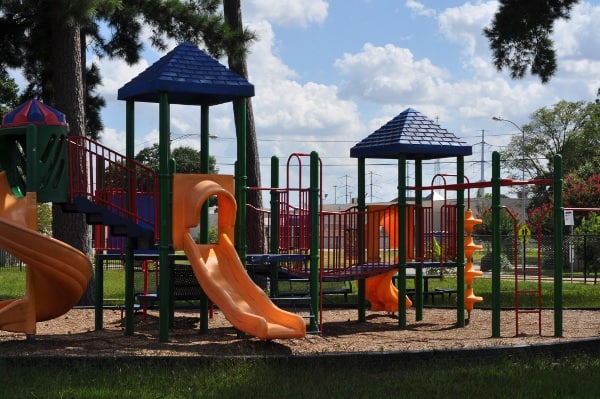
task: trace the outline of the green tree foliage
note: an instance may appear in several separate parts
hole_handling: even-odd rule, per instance
[[[38,231],[43,234],[50,236],[52,236],[52,206],[48,203],[42,203],[37,205],[37,217]]]
[[[512,170],[515,178],[521,178],[521,171],[525,170],[526,178],[535,178],[544,177],[552,173],[554,156],[560,154],[563,159],[563,170],[567,172],[572,171],[579,167],[582,159],[591,159],[599,155],[598,142],[600,135],[595,128],[596,118],[599,108],[595,102],[586,102],[582,101],[574,102],[561,101],[549,107],[543,107],[535,111],[530,117],[530,122],[522,127],[524,134],[514,135],[505,150],[500,153],[508,170]]]
[[[484,236],[490,236],[490,238],[493,233],[492,224],[492,210],[489,208],[480,208],[476,217],[482,220],[482,223],[474,226],[473,231],[473,235]],[[503,210],[500,214],[500,235],[508,235],[513,233],[515,226],[514,220],[512,216],[507,212]],[[518,218],[519,215],[514,215]]]
[[[175,148],[171,152],[171,156],[175,161],[177,173],[201,173],[200,168],[200,152],[190,147],[183,146]],[[154,143],[152,147],[147,147],[143,149],[135,156],[135,160],[158,172],[159,162],[159,157],[158,144]],[[209,174],[216,174],[216,158],[213,156],[209,156]]]
[[[18,86],[13,78],[9,76],[7,71],[0,71],[0,114],[3,114],[15,108],[18,104]]]
[[[79,64],[85,77],[85,126],[87,135],[96,139],[103,128],[99,110],[105,105],[104,99],[94,93],[97,86],[101,84],[101,76],[97,65],[92,63],[86,68],[86,45],[99,57],[120,57],[130,64],[138,63],[143,46],[141,30],[148,25],[152,45],[160,50],[166,50],[166,38],[181,41],[187,40],[204,46],[208,53],[218,58],[230,47],[239,53],[244,53],[247,43],[255,37],[247,30],[233,32],[228,29],[219,10],[220,0],[148,0],[143,2],[119,0],[7,0],[0,3],[0,28],[4,33],[0,46],[3,56],[0,60],[0,70],[5,71],[7,67],[21,68],[29,83],[23,94],[24,98],[42,98],[56,106],[56,83],[54,77],[56,66],[51,60],[57,48],[56,24],[70,25],[75,23],[79,28],[81,48]],[[108,37],[103,37],[100,30],[105,25],[112,34]]]
[[[561,101],[549,107],[543,107],[535,111],[530,117],[530,122],[522,127],[522,133],[514,135],[505,149],[500,153],[507,170],[512,171],[512,178],[521,179],[522,170],[525,170],[525,179],[553,179],[553,164],[555,155],[562,155],[563,171],[568,174],[573,172],[582,167],[582,163],[588,161],[597,166],[600,153],[600,117],[600,106],[598,102],[586,102],[582,101],[574,102]],[[548,202],[553,194],[553,185],[535,185],[527,187],[530,210]],[[522,190],[518,188],[517,193],[521,194]]]
[[[495,15],[491,27],[484,28],[484,33],[488,40],[493,54],[493,62],[498,70],[509,69],[513,79],[522,78],[529,69],[532,75],[537,75],[543,83],[547,83],[557,70],[557,64],[553,41],[550,37],[553,32],[555,22],[560,19],[568,19],[573,6],[578,3],[578,0],[500,0],[498,9]]]

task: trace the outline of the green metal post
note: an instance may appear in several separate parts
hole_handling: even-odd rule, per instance
[[[554,187],[554,258],[555,262],[554,281],[554,335],[561,338],[563,334],[563,272],[564,268],[563,245],[563,223],[564,211],[562,195],[563,185],[563,180],[562,159],[560,155],[555,155],[554,160],[554,178],[555,182]]]
[[[311,305],[315,317],[311,318],[310,331],[319,331],[320,309],[320,275],[319,252],[319,244],[320,240],[319,235],[319,216],[320,212],[319,193],[319,158],[317,152],[312,151],[310,155],[310,185],[309,194],[310,226],[310,285]]]
[[[27,159],[26,172],[26,192],[37,192],[39,188],[38,167],[39,158],[43,155],[38,152],[38,135],[36,126],[31,125],[26,128],[26,155]]]
[[[500,265],[501,257],[501,245],[500,214],[501,210],[500,195],[501,182],[500,175],[500,156],[498,152],[493,152],[492,157],[492,302],[492,337],[496,338],[500,337],[500,313],[501,309],[500,304],[500,275],[501,269]]]
[[[210,156],[209,145],[209,107],[205,105],[201,106],[200,137],[200,172],[207,175],[209,172],[209,160]],[[200,243],[208,243],[208,229],[209,225],[208,220],[208,203],[205,203],[201,212],[200,229]]]
[[[406,243],[406,211],[407,207],[406,200],[406,156],[403,155],[398,158],[398,236],[398,241],[397,245],[398,251],[398,282],[399,298],[398,323],[400,328],[405,328],[407,324],[406,305],[405,301],[406,291],[406,256],[407,252]]]
[[[160,92],[159,115],[159,186],[160,190],[159,199],[159,266],[159,338],[162,343],[168,341],[168,335],[170,316],[170,269],[169,258],[170,248],[172,241],[171,234],[171,221],[172,217],[171,212],[171,174],[169,168],[170,146],[170,114],[168,94],[165,92]]]
[[[200,135],[200,170],[202,174],[209,174],[209,160],[210,156],[209,145],[210,138],[209,129],[209,108],[206,104],[201,106]],[[202,289],[202,291],[200,302],[200,333],[208,333],[209,313],[209,302],[208,297]],[[209,235],[209,213],[208,202],[204,203],[201,211],[200,228],[200,243],[207,244]]]
[[[237,121],[236,125],[237,129],[236,133],[237,139],[237,151],[236,174],[235,178],[236,186],[237,216],[236,221],[236,240],[235,244],[240,258],[244,264],[246,264],[247,244],[246,228],[247,220],[247,211],[246,207],[247,197],[247,174],[246,135],[246,97],[234,100],[235,117]]]
[[[100,256],[96,255],[94,264],[95,274],[95,315],[95,330],[99,331],[103,329],[103,291],[104,287],[103,282],[104,275],[103,270],[103,262]]]
[[[365,230],[365,214],[366,210],[365,197],[366,190],[365,185],[365,158],[362,157],[358,159],[358,201],[357,240],[358,246],[357,250],[358,256],[358,265],[365,264],[365,247],[366,243]],[[366,285],[364,277],[358,280],[358,322],[366,322]]]
[[[134,304],[135,300],[134,295],[135,288],[134,283],[134,247],[133,238],[128,237],[126,240],[125,251],[125,335],[133,335],[134,329]],[[133,100],[126,100],[126,157],[131,161],[134,157],[134,143],[135,139],[134,114],[135,104]]]
[[[270,253],[275,254],[279,253],[279,194],[277,189],[279,188],[279,160],[277,156],[271,156],[271,187],[270,196],[271,218],[270,229],[271,227],[270,242]],[[270,278],[271,282],[270,287],[270,291],[271,297],[279,297],[279,288],[278,284],[279,278],[279,262],[272,262],[270,265]]]
[[[415,274],[415,317],[416,321],[421,321],[423,318],[424,303],[423,298],[423,267],[416,267]],[[423,196],[421,190],[415,190],[415,203],[417,211],[416,215],[417,219],[415,222],[415,236],[419,238],[423,237],[424,225],[422,203],[423,205]],[[422,186],[422,160],[415,160],[415,186]],[[423,242],[417,242],[417,256],[422,259],[424,253]]]
[[[464,240],[465,229],[464,228],[465,205],[464,194],[464,189],[459,189],[457,192],[457,235],[456,239],[457,251],[457,327],[465,327],[465,278],[464,269],[465,263]],[[457,183],[460,184],[464,183],[464,156],[457,156]]]
[[[126,288],[125,297],[125,335],[130,336],[134,334],[134,304],[135,300],[134,291],[135,291],[134,284],[134,266],[135,262],[134,255],[134,238],[128,237],[125,243],[125,284]]]

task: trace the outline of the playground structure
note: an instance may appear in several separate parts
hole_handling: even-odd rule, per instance
[[[84,213],[89,224],[110,226],[111,235],[127,237],[125,253],[125,334],[133,334],[134,296],[133,277],[135,260],[145,251],[157,250],[158,265],[172,265],[174,249],[183,249],[203,290],[239,330],[263,339],[302,337],[306,332],[306,324],[300,316],[281,310],[247,278],[245,266],[268,264],[268,272],[274,277],[283,270],[308,277],[310,284],[311,328],[320,330],[316,322],[322,319],[322,282],[329,280],[358,280],[359,320],[364,322],[367,298],[387,311],[398,311],[399,327],[406,327],[406,309],[413,304],[406,301],[406,269],[415,269],[415,303],[417,320],[422,319],[423,293],[423,269],[429,266],[457,267],[457,325],[464,325],[464,311],[477,301],[473,295],[472,278],[476,276],[463,263],[473,245],[465,246],[464,235],[468,218],[464,218],[464,190],[477,186],[464,182],[461,159],[471,152],[445,131],[435,130],[442,138],[437,149],[402,143],[403,135],[415,120],[424,123],[424,117],[410,108],[390,122],[401,127],[393,139],[401,143],[399,152],[380,152],[395,147],[373,134],[353,148],[350,155],[358,158],[359,180],[359,204],[345,212],[321,212],[319,159],[317,153],[311,153],[310,186],[280,189],[271,186],[272,207],[268,216],[246,207],[245,148],[245,99],[254,95],[253,86],[228,70],[189,43],[183,43],[118,91],[120,99],[126,101],[126,157],[86,138],[67,136],[64,123],[60,135],[50,134],[47,140],[40,140],[39,129],[29,123],[0,130],[3,143],[2,164],[8,179],[3,192],[15,191],[17,187],[23,192],[36,193],[39,201],[62,203],[67,210]],[[169,104],[201,105],[201,168],[208,173],[209,106],[230,101],[235,105],[238,160],[235,177],[203,175],[176,175],[169,159]],[[415,205],[406,204],[405,160],[414,158],[419,175],[422,160],[443,156],[458,156],[457,183],[443,186],[457,192],[457,205],[444,208],[440,228],[440,254],[434,260],[433,221],[430,210],[423,205],[422,192],[433,187],[421,187],[421,177],[417,176]],[[134,101],[159,102],[159,174],[133,161]],[[398,159],[398,203],[390,206],[367,207],[364,201],[365,159],[371,156]],[[10,330],[35,334],[35,322],[68,310],[82,294],[91,272],[90,263],[67,246],[43,236],[39,241],[50,242],[74,255],[77,272],[68,271],[62,275],[81,274],[69,300],[54,311],[33,316],[44,307],[37,304],[21,325]],[[245,227],[255,217],[254,212],[269,220],[270,254],[247,254]],[[172,313],[170,267],[159,267],[159,339],[167,341]],[[214,195],[219,201],[219,242],[209,245],[206,201]],[[102,328],[102,265],[96,263],[96,329]],[[26,298],[41,298],[48,288],[29,274]],[[2,302],[0,306],[0,329],[14,324],[9,317],[16,305]],[[499,186],[511,184],[499,178],[499,162],[497,158],[498,176],[490,184],[499,209]],[[28,269],[35,270],[34,251],[30,248],[16,254],[28,263]],[[189,234],[189,228],[200,224],[202,244],[196,244]],[[207,329],[208,299],[202,302],[201,330]],[[5,206],[1,226],[10,226],[10,206]],[[555,335],[560,335],[561,312],[555,311]],[[200,68],[205,75],[201,84],[191,84]],[[69,278],[61,277],[54,289],[62,290]],[[494,267],[493,285],[499,284],[499,267]],[[493,320],[493,334],[499,334],[499,318]],[[498,285],[492,299],[499,312]],[[223,86],[223,73],[232,79],[231,84]],[[4,247],[15,246],[14,242],[0,241]],[[0,235],[5,235],[10,227],[0,227]],[[290,199],[290,192],[297,196],[295,206]],[[180,82],[173,82],[173,67]],[[397,274],[398,288],[391,280]],[[275,174],[279,163],[272,162]],[[7,194],[5,203],[14,202]],[[465,298],[465,282],[469,296]],[[376,286],[372,292],[367,285]]]
[[[21,191],[31,193],[30,198],[63,204],[65,210],[84,213],[89,224],[109,226],[112,236],[126,236],[126,335],[133,332],[134,293],[133,273],[136,251],[148,251],[158,247],[159,264],[170,265],[173,241],[184,248],[205,292],[213,294],[212,301],[221,308],[235,327],[244,332],[265,339],[303,337],[306,329],[302,317],[279,310],[258,288],[254,289],[233,246],[233,242],[242,242],[235,235],[245,223],[245,206],[237,207],[232,192],[237,192],[244,204],[245,200],[243,179],[239,178],[227,190],[214,181],[220,179],[213,177],[205,192],[197,186],[207,179],[205,175],[187,175],[184,179],[190,192],[182,192],[179,187],[171,189],[173,179],[179,181],[169,160],[169,134],[168,103],[197,104],[202,106],[202,136],[208,140],[208,106],[233,101],[241,119],[245,120],[245,98],[254,95],[253,86],[230,71],[189,43],[183,43],[163,58],[164,63],[155,64],[119,91],[119,98],[127,100],[127,156],[123,156],[84,137],[69,137],[64,115],[33,99],[4,117],[5,126],[13,119],[18,123],[0,131],[2,142],[2,168],[7,171],[8,182],[3,188],[4,193]],[[70,281],[76,273],[49,261],[51,272],[63,276],[55,282],[37,278],[37,249],[31,246],[18,251],[11,247],[20,247],[32,236],[36,243],[51,243],[56,245],[41,254],[44,261],[57,256],[60,263],[75,256],[61,253],[57,248],[82,255],[67,245],[41,235],[36,236],[28,231],[14,235],[14,241],[4,237],[0,244],[27,263],[28,279],[25,298],[0,304],[0,327],[12,331],[35,335],[35,322],[58,316],[69,310],[81,297],[91,275],[90,261],[86,256],[78,292],[70,288]],[[158,175],[133,160],[133,105],[135,100],[150,101],[154,98],[160,102],[160,165]],[[220,242],[215,245],[194,246],[187,229],[198,224],[204,203],[211,195],[216,195],[223,208],[219,214]],[[169,266],[159,269],[160,339],[167,340],[170,313],[169,290]],[[96,268],[96,328],[102,328],[103,278],[101,266]],[[7,196],[0,232],[12,232],[10,222],[24,207],[12,207],[12,198]],[[175,66],[179,78],[183,77],[200,83],[201,90],[195,85],[196,94],[189,93],[190,85],[173,78],[172,70]],[[176,206],[178,227],[173,230],[171,200],[193,214],[186,215]],[[61,120],[60,131],[43,134],[50,126],[36,128],[37,124],[55,123],[52,118]],[[243,123],[238,131],[239,147],[245,148],[245,127]],[[208,170],[207,143],[203,148],[202,168]],[[241,164],[240,175],[245,175],[245,153],[240,151]],[[17,204],[28,204],[29,209],[35,209],[35,200],[23,201]],[[16,307],[33,302],[27,312]],[[170,96],[160,90],[160,86],[169,90]],[[44,299],[46,303],[34,302],[36,298]],[[36,214],[27,213],[29,221]],[[199,66],[203,77],[198,80]],[[25,320],[17,320],[15,314]]]

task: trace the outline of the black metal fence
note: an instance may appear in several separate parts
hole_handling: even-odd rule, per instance
[[[515,265],[519,267],[540,265],[544,276],[553,276],[555,269],[556,261],[554,247],[554,237],[549,235],[538,237],[531,237],[526,243],[519,237],[512,235],[503,235],[501,239],[501,263],[503,271],[511,271]],[[595,279],[600,269],[600,235],[565,235],[562,242],[563,258],[563,272],[576,275],[586,279],[591,278]],[[481,260],[473,262],[480,265],[482,271],[491,271],[491,250],[492,236],[473,235],[475,244],[483,245],[483,249],[475,254],[475,259],[478,259],[478,254],[482,255]]]

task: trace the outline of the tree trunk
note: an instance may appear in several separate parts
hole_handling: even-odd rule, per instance
[[[52,55],[52,66],[54,91],[53,106],[65,114],[69,125],[69,135],[85,136],[84,90],[81,37],[79,24],[58,20],[53,24],[52,35],[53,50]],[[86,223],[84,214],[63,212],[60,205],[53,204],[53,236],[57,239],[66,243],[80,250],[91,258],[92,253],[91,244],[91,230]],[[79,303],[85,305],[93,305],[93,277]]]
[[[261,187],[259,154],[258,150],[251,98],[246,99],[247,113],[246,126],[247,138],[247,172],[248,180],[247,182],[249,187]],[[265,233],[264,222],[262,218],[249,218],[249,222],[246,227],[247,231],[247,237],[253,237],[248,243],[248,253],[265,253],[266,246],[265,245],[266,240]],[[243,27],[240,0],[223,0],[224,12],[225,19],[233,31],[241,31]],[[248,69],[245,55],[239,56],[229,53],[228,58],[229,68],[247,80],[248,78]],[[247,203],[259,209],[262,209],[262,193],[257,190],[250,190],[247,196]]]

